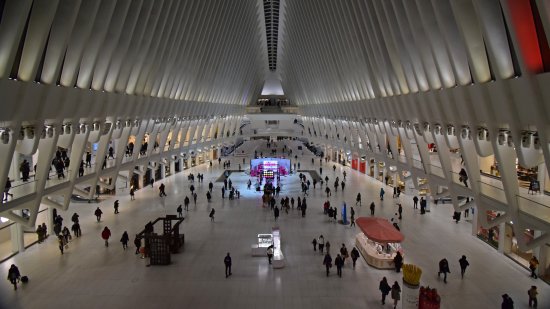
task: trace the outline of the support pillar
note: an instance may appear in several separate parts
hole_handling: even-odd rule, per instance
[[[546,169],[546,165],[544,162],[538,165],[538,171],[537,180],[539,181],[541,193],[543,193],[546,186],[545,186],[547,170]]]
[[[163,163],[159,163],[160,173],[160,178],[162,179],[166,178],[165,164]]]
[[[174,175],[176,170],[176,161],[172,160],[170,160],[170,171],[172,175]]]
[[[499,224],[499,238],[498,251],[503,254],[504,254],[504,250],[505,236],[506,233],[505,228],[505,222]]]
[[[47,210],[47,229],[50,235],[53,234],[54,226],[54,208],[50,206],[49,206]]]
[[[10,226],[11,232],[12,253],[13,252],[17,252],[21,253],[25,251],[24,238],[24,232],[22,224],[18,223],[15,223]],[[17,211],[19,216],[20,214],[21,216],[22,211]]]

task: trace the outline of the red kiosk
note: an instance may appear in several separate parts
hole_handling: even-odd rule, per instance
[[[394,269],[393,259],[398,251],[403,255],[401,243],[404,239],[403,234],[399,231],[385,218],[373,217],[360,217],[356,220],[356,224],[363,233],[356,234],[356,246],[368,264],[379,269]]]

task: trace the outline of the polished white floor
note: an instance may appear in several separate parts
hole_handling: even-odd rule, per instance
[[[333,272],[328,279],[325,275],[321,255],[312,250],[311,240],[321,234],[332,244],[332,253],[344,243],[351,250],[358,229],[328,222],[321,211],[325,196],[321,188],[310,193],[306,219],[296,211],[283,214],[275,224],[272,212],[261,207],[260,194],[246,189],[247,176],[234,174],[231,178],[243,193],[240,200],[221,200],[221,183],[215,183],[213,202],[207,205],[205,195],[209,181],[217,179],[223,171],[216,162],[213,169],[203,165],[165,179],[168,197],[158,198],[158,183],[136,192],[136,201],[130,202],[128,192],[119,192],[120,214],[114,216],[111,199],[98,205],[104,210],[103,221],[96,223],[93,213],[98,204],[74,204],[63,216],[66,223],[74,211],[80,214],[83,237],[72,241],[64,256],[60,254],[55,241],[51,236],[45,244],[36,245],[0,265],[0,272],[5,277],[10,264],[16,263],[23,274],[30,276],[30,282],[15,292],[6,280],[0,280],[0,308],[317,308],[391,308],[391,304],[381,305],[377,282],[385,275],[391,283],[402,278],[393,271],[373,269],[360,260],[355,270],[347,263],[341,279]],[[405,237],[405,261],[419,265],[424,271],[421,284],[437,288],[442,298],[442,308],[499,308],[502,293],[510,293],[518,309],[527,307],[527,290],[533,284],[539,287],[539,309],[550,306],[550,287],[541,281],[530,279],[525,269],[471,235],[471,223],[462,221],[457,225],[451,220],[452,210],[450,205],[431,205],[431,212],[424,216],[413,211],[411,197],[402,195],[401,200],[404,206],[404,218],[401,224]],[[205,174],[204,184],[195,183],[200,198],[195,208],[192,204],[183,225],[186,241],[183,252],[172,256],[173,265],[146,267],[147,262],[134,255],[134,246],[123,252],[119,239],[125,229],[132,237],[148,221],[166,214],[175,214],[175,209],[189,193],[188,172]],[[331,205],[340,205],[344,200],[351,207],[358,191],[363,195],[363,207],[356,207],[357,216],[367,215],[370,201],[376,201],[376,215],[391,217],[395,210],[395,200],[388,193],[382,205],[377,198],[381,183],[345,167],[348,175],[345,193],[332,191]],[[272,269],[265,258],[251,257],[250,247],[255,241],[256,234],[269,232],[274,225],[280,226],[286,267],[282,269]],[[447,285],[437,278],[437,263],[444,256],[450,261],[451,272]],[[298,196],[296,175],[283,178],[285,185],[282,195]],[[471,263],[464,280],[459,279],[458,259],[463,253]],[[233,276],[225,279],[223,261],[226,252],[231,252],[233,259]],[[331,184],[337,175],[342,179],[342,169],[338,164],[336,174],[331,170],[334,163],[324,164],[324,176],[328,174]],[[105,225],[114,233],[109,248],[104,246],[99,234]],[[319,160],[312,166],[311,157],[302,159],[302,169],[319,169]],[[211,224],[208,214],[212,206],[216,209],[216,222]],[[242,158],[232,158],[232,169],[242,162]]]

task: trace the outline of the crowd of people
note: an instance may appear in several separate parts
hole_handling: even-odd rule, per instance
[[[278,200],[281,193],[285,193],[279,185],[274,188],[273,193],[268,196],[265,204],[273,213],[274,221],[278,222],[281,212],[287,214],[295,209],[301,212],[301,216],[305,218],[311,186],[316,190],[319,182],[319,189],[326,194],[326,200],[322,206],[324,215],[328,217],[329,222],[338,222],[338,208],[331,205],[332,194],[329,175],[319,179],[313,177],[309,179],[302,171],[298,176],[302,195],[296,196],[290,196],[286,194]],[[337,276],[342,278],[346,267],[346,260],[351,259],[347,264],[349,268],[354,269],[360,257],[359,249],[353,247],[349,252],[344,242],[337,252],[331,252],[331,243],[321,235],[312,239],[313,250],[321,255],[326,274],[328,278],[334,263]],[[67,226],[63,226],[63,218],[58,214],[54,219],[54,231],[61,254],[63,254],[74,237],[78,239],[82,235],[78,214],[74,213],[71,219],[73,224],[71,228],[72,236]],[[394,302],[395,307],[400,300],[401,288],[396,280],[391,286],[385,276],[380,282],[379,287],[382,297],[383,305],[388,294]],[[226,176],[221,187],[221,199],[225,198],[226,191],[229,191],[229,199],[239,199],[241,194],[230,178]],[[196,176],[199,184],[203,182],[204,174],[188,174],[190,196],[197,206],[197,195],[194,181]],[[343,193],[346,185],[346,172],[342,172],[343,180],[340,180],[340,175],[336,175],[336,169],[333,165],[334,179],[333,186],[334,192],[338,192],[339,187]],[[449,262],[445,258],[439,261],[437,276],[443,275],[443,282],[447,284],[447,276],[450,272]],[[426,214],[426,199],[415,196],[412,199],[415,211],[420,205],[420,214]],[[403,221],[403,205],[397,202],[395,215],[391,220],[398,230],[397,222]],[[179,217],[183,217],[183,211],[189,211],[189,205],[191,201],[188,194],[176,210]],[[529,305],[537,306],[537,298],[538,292],[536,286],[532,286],[528,291]],[[44,242],[48,236],[46,224],[37,226],[38,243]],[[17,283],[21,276],[16,266],[12,265],[15,269],[10,271],[8,278],[17,290]],[[232,259],[229,252],[224,258],[225,273],[226,279],[231,276]],[[104,243],[107,248],[112,234],[108,226],[104,226],[100,236]],[[463,254],[458,261],[461,271],[461,278],[464,278],[469,262]],[[398,252],[394,260],[395,270],[399,272],[404,262],[402,255]],[[133,240],[136,247],[136,254],[141,253],[144,258],[143,242],[137,237]],[[120,239],[123,249],[127,250],[130,237],[125,230]],[[206,194],[208,203],[212,198],[214,184],[209,182]],[[355,226],[355,208],[350,206],[350,228]],[[103,212],[98,206],[93,213],[99,225]],[[166,187],[163,182],[158,188],[160,197],[166,197]],[[362,194],[358,192],[355,199],[355,207],[361,207],[362,201]],[[503,308],[513,303],[509,295],[503,296]],[[216,211],[213,207],[209,207],[208,216],[214,223]],[[269,247],[266,252],[270,264],[273,256],[273,247]],[[535,270],[539,261],[531,261],[532,276],[536,277]],[[393,197],[399,200],[401,193],[400,189],[396,187],[393,191]],[[114,202],[114,213],[119,214],[119,199]],[[223,162],[223,169],[230,169],[231,160],[227,160]],[[373,200],[370,205],[370,213],[374,216],[376,206]],[[383,186],[380,190],[380,201],[384,199],[385,189]],[[131,199],[134,199],[135,189],[131,188]],[[222,159],[218,158],[218,164],[222,165]],[[90,164],[86,158],[86,165]],[[247,187],[250,189],[250,180]],[[115,156],[109,152],[109,156]],[[344,200],[343,194],[340,200]],[[64,156],[60,155],[62,161]]]

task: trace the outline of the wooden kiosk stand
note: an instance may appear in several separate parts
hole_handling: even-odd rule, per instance
[[[356,246],[361,253],[366,262],[373,267],[381,269],[394,269],[393,260],[397,252],[403,253],[400,243],[404,240],[404,236],[385,218],[373,217],[359,217],[356,221],[357,226],[363,231],[356,235]]]

